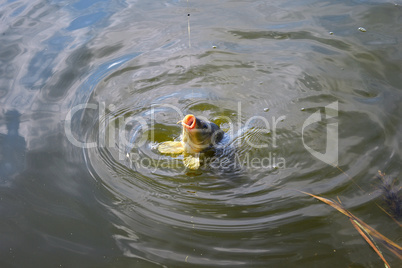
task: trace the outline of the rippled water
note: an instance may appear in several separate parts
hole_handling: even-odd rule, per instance
[[[304,191],[334,199],[339,198],[347,209],[398,244],[402,239],[400,227],[376,205],[382,205],[376,174],[379,169],[394,177],[400,176],[402,116],[401,67],[402,10],[397,1],[143,1],[61,1],[0,1],[0,267],[322,267],[381,267],[383,263],[344,216],[332,208],[300,192]],[[196,171],[187,170],[182,163],[182,156],[162,155],[156,150],[159,142],[178,139],[181,131],[176,122],[189,113],[205,117],[221,126],[232,141],[236,167],[227,170],[218,165],[205,165]],[[400,265],[400,260],[384,249],[385,257],[392,266]],[[338,148],[337,152],[326,161],[324,155]],[[326,138],[337,129],[337,136]]]

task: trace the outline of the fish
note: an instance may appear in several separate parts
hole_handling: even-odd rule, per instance
[[[212,122],[198,118],[192,114],[188,114],[183,119],[178,122],[182,124],[182,133],[180,141],[170,141],[162,142],[158,147],[158,151],[163,154],[183,154],[183,162],[186,167],[193,170],[197,170],[200,166],[200,158],[201,154],[212,151],[224,137],[224,132],[219,126]]]

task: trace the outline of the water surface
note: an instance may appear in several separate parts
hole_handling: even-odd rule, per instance
[[[322,267],[380,267],[382,261],[355,230],[346,217],[332,208],[300,192],[304,191],[342,201],[344,206],[371,226],[399,244],[402,239],[400,229],[376,204],[383,205],[376,175],[379,169],[394,177],[399,176],[401,165],[402,98],[401,59],[402,9],[396,1],[106,1],[30,1],[0,1],[0,267]],[[198,172],[186,170],[179,156],[160,155],[156,148],[161,141],[177,139],[181,131],[176,122],[189,112],[208,118],[239,140],[236,154],[238,166],[230,170],[204,165]],[[337,167],[313,156],[306,148],[325,155],[327,143],[334,145],[334,140],[326,140],[331,125],[338,128]],[[384,249],[385,257],[393,267],[401,263],[396,257]],[[320,119],[309,125],[304,122],[319,110]]]

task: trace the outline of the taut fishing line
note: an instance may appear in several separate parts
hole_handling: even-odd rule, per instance
[[[189,48],[191,48],[191,41],[190,26],[190,13],[188,13],[188,34]],[[189,9],[189,7],[188,0],[187,0],[187,4],[188,12],[190,12]]]
[[[189,49],[191,49],[191,39],[190,22],[190,15],[189,0],[187,0],[187,9],[188,13],[187,16],[188,20],[187,18],[188,26],[187,28],[188,32],[188,41]],[[191,67],[191,54],[189,53],[190,69]]]

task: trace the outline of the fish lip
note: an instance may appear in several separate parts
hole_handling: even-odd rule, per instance
[[[195,128],[196,124],[196,117],[194,115],[190,114],[188,114],[188,116],[187,114],[183,120],[182,119],[182,124],[185,128],[190,130]]]

